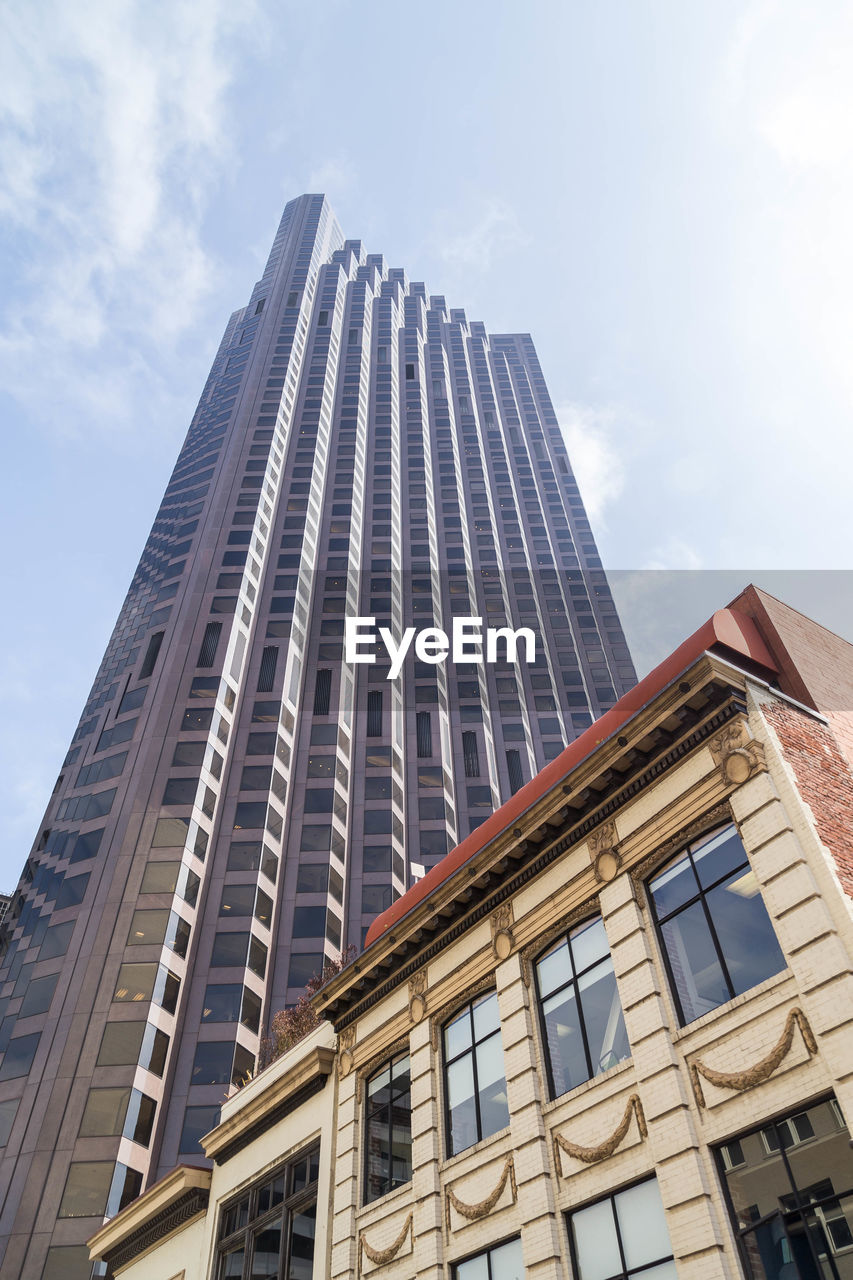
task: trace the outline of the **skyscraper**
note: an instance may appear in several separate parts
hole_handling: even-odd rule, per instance
[[[323,196],[305,195],[287,205],[264,272],[245,307],[232,315],[4,925],[8,947],[0,971],[0,1111],[3,1278],[89,1275],[81,1242],[143,1187],[178,1162],[202,1159],[196,1139],[214,1125],[225,1090],[252,1070],[271,1014],[296,998],[324,958],[360,941],[370,920],[633,684],[634,672],[530,336],[493,334],[342,234]],[[390,659],[408,628],[454,632],[454,624],[531,631],[536,654],[522,643],[514,661],[501,638],[494,661],[481,661],[475,641],[443,662],[440,636],[408,649],[397,678]],[[344,661],[346,619],[362,618],[358,655],[373,662]]]

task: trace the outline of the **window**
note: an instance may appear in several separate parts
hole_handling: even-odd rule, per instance
[[[671,987],[682,1023],[689,1023],[783,969],[785,961],[760,894],[759,886],[735,827],[731,825],[702,838],[679,855],[649,882],[649,895],[662,946]]]
[[[179,1146],[179,1154],[202,1155],[200,1140],[219,1123],[220,1109],[218,1105],[207,1105],[205,1106],[189,1106],[185,1109],[183,1126]],[[242,1273],[238,1270],[232,1275],[239,1277]],[[228,1276],[229,1272],[223,1271],[219,1275]]]
[[[39,1042],[41,1032],[11,1039],[5,1051],[0,1069],[0,1080],[15,1079],[25,1076],[29,1073]]]
[[[657,1180],[652,1178],[597,1202],[570,1215],[569,1222],[574,1274],[581,1280],[627,1280],[647,1276],[656,1280],[676,1280],[677,1273]]]
[[[309,1277],[313,1271],[317,1192],[320,1149],[316,1148],[282,1166],[222,1209],[218,1231],[216,1280],[229,1280],[233,1277]]]
[[[454,1280],[523,1280],[524,1270],[520,1238],[515,1238],[456,1265],[453,1270]]]
[[[729,1209],[742,1256],[745,1273],[751,1280],[773,1280],[781,1276],[847,1276],[853,1247],[853,1168],[850,1160],[849,1135],[833,1097],[816,1103],[805,1110],[741,1134],[718,1149],[718,1168],[728,1194]]]
[[[410,1181],[412,1176],[411,1106],[410,1087],[410,1066],[408,1054],[403,1054],[389,1061],[367,1081],[365,1153],[365,1204]]]
[[[509,1120],[502,1044],[496,991],[467,1004],[444,1029],[445,1096],[449,1155],[459,1152],[505,1127]]]
[[[600,916],[574,929],[537,960],[535,968],[542,1030],[551,1096],[557,1097],[628,1057],[630,1052],[604,926]]]

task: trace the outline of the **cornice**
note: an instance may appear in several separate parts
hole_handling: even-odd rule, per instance
[[[91,1260],[106,1260],[113,1272],[127,1265],[134,1258],[207,1209],[212,1170],[188,1166],[179,1166],[114,1217],[87,1241]]]
[[[221,1165],[321,1090],[334,1067],[335,1049],[318,1044],[297,1061],[293,1067],[252,1098],[234,1114],[225,1120],[201,1140],[205,1155]]]

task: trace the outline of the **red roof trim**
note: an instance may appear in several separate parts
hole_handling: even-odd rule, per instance
[[[493,839],[518,820],[523,813],[560,782],[589,755],[623,726],[707,650],[720,645],[774,673],[778,668],[755,623],[746,615],[728,608],[720,610],[552,761],[385,911],[370,925],[365,942],[368,947],[402,919]]]

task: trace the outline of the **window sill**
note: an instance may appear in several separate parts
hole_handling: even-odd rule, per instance
[[[482,1152],[499,1143],[509,1137],[511,1132],[511,1125],[506,1127],[472,1145],[444,1159],[439,1162],[439,1172],[443,1173],[456,1167],[468,1157]]]
[[[542,1108],[543,1114],[548,1114],[570,1100],[574,1101],[579,1097],[606,1082],[633,1068],[633,1057],[628,1057],[607,1070],[596,1075],[570,1090],[551,1099],[544,1103]]]
[[[356,1221],[369,1220],[374,1213],[379,1217],[384,1216],[387,1212],[392,1211],[397,1207],[397,1202],[412,1196],[413,1188],[412,1179],[410,1181],[361,1206],[356,1212]]]

